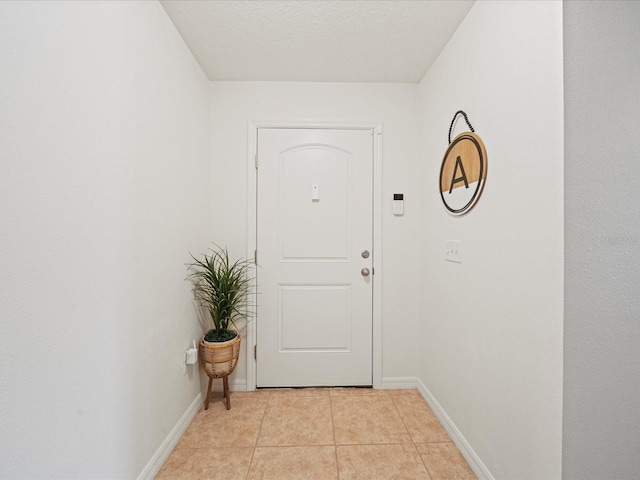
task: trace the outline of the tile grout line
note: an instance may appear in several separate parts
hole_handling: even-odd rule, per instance
[[[340,478],[340,471],[337,453],[337,442],[336,437],[334,417],[333,410],[333,402],[331,392],[329,392],[329,402],[331,418],[331,422],[332,426],[334,454],[336,463],[336,466],[337,480],[341,479]]]
[[[430,471],[418,449],[415,441],[405,422],[404,418],[397,405],[392,395],[390,395],[393,404],[400,418],[403,425],[406,429],[414,449],[418,455],[422,464],[424,467],[429,479],[433,479]]]
[[[256,438],[252,450],[251,458],[250,460],[248,469],[244,480],[248,480],[251,470],[255,456],[255,452],[262,427],[268,406],[269,406],[269,400],[271,396],[270,393],[267,393],[267,401],[265,406]]]

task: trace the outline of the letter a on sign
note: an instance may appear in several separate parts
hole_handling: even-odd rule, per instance
[[[487,157],[485,148],[481,139],[476,133],[466,132],[457,136],[450,144],[443,159],[440,174],[440,192],[443,203],[449,212],[455,215],[461,215],[470,210],[481,196],[485,184],[487,169]]]
[[[469,188],[469,185],[467,179],[462,162],[460,156],[457,156],[454,171],[451,182],[451,185],[449,190],[449,194],[451,194],[454,188],[454,184],[464,180],[465,188]],[[455,176],[458,170],[459,168],[462,176],[457,178]]]

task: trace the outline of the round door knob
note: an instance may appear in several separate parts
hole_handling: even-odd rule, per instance
[[[363,268],[361,271],[362,276],[366,277],[370,275],[370,270],[367,268]]]

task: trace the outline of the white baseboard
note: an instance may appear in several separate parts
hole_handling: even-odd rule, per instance
[[[242,392],[247,391],[247,384],[246,379],[237,379],[231,382],[229,387],[231,391]]]
[[[417,388],[417,381],[416,377],[383,377],[381,383],[381,389],[413,389]]]
[[[160,447],[156,452],[138,477],[138,480],[153,480],[194,418],[202,406],[204,401],[204,396],[206,393],[206,386],[204,391],[199,393],[192,403],[179,420]]]
[[[246,379],[230,379],[229,384],[229,390],[232,392],[242,392],[247,391],[247,384]],[[223,384],[222,379],[214,379],[212,387],[212,391],[219,392],[223,391]],[[203,394],[206,395],[206,387]]]
[[[417,388],[436,416],[471,468],[477,476],[479,480],[495,480],[493,476],[478,456],[450,418],[423,382],[417,378]]]

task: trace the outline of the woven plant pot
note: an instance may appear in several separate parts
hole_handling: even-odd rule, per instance
[[[216,343],[211,343],[200,340],[200,362],[207,375],[211,378],[222,378],[231,374],[234,370],[237,364],[240,350],[241,338],[239,333],[235,338],[226,342]]]

